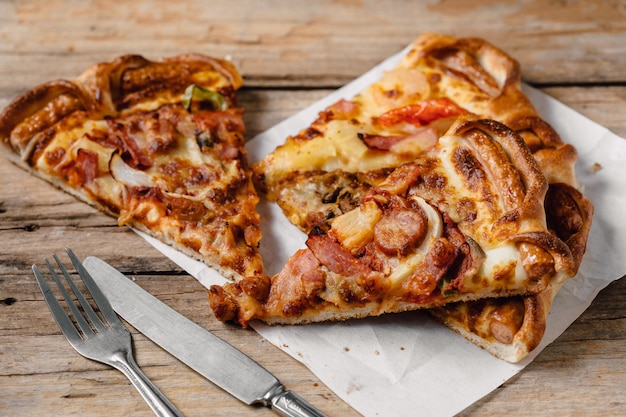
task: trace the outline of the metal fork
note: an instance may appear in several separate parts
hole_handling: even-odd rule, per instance
[[[70,249],[65,249],[79,275],[104,319],[100,318],[85,298],[64,266],[56,255],[52,255],[86,316],[81,313],[49,261],[45,259],[46,264],[64,299],[78,327],[74,323],[59,302],[36,265],[32,267],[35,276],[46,301],[61,330],[76,351],[87,358],[107,364],[121,371],[131,382],[157,416],[175,416],[182,417],[182,413],[167,399],[139,368],[133,357],[131,335],[127,328],[123,325],[107,300],[82,264]]]

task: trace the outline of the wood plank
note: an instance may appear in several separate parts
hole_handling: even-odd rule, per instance
[[[626,109],[626,86],[598,87],[583,87],[571,86],[569,87],[553,87],[542,89],[545,93],[552,96],[592,120],[606,127],[621,137],[626,139],[626,119],[624,116]]]
[[[172,2],[160,0],[149,3],[130,2],[122,7],[105,7],[98,1],[21,1],[1,0],[0,9],[0,97],[11,97],[37,84],[56,78],[73,78],[94,62],[110,60],[121,54],[135,53],[154,58],[186,52],[200,52],[222,57],[230,56],[244,76],[248,86],[297,86],[334,87],[342,85],[401,49],[423,32],[433,31],[461,36],[480,36],[502,48],[521,62],[525,78],[534,83],[584,84],[593,83],[618,83],[626,81],[626,56],[624,3],[607,0],[589,0],[574,2],[513,1],[499,2],[495,8],[492,0],[474,1],[471,8],[458,1],[424,2],[397,2],[381,7],[377,1],[338,1],[300,2],[296,8],[283,1],[228,0]]]

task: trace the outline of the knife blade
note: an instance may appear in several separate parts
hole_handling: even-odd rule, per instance
[[[247,405],[260,404],[270,408],[277,413],[285,417],[325,417],[325,415],[296,394],[286,389],[274,375],[240,351],[234,347],[174,310],[153,296],[106,262],[96,257],[90,256],[83,261],[83,265],[108,299],[116,312],[139,331],[194,370]]]

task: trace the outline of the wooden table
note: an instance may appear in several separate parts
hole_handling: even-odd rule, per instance
[[[230,57],[245,77],[246,87],[241,91],[240,102],[246,109],[247,136],[252,137],[366,71],[428,30],[457,35],[481,36],[510,53],[522,63],[523,79],[626,138],[626,2],[605,0],[557,1],[385,1],[345,0],[313,2],[220,0],[206,1],[20,1],[0,0],[0,105],[30,87],[54,78],[73,78],[94,62],[110,60],[123,53],[139,53],[151,59],[191,51]],[[127,228],[15,167],[2,156],[0,166],[0,416],[62,415],[67,416],[151,416],[151,412],[121,373],[77,355],[66,342],[47,309],[29,267],[68,245],[81,257],[95,255],[118,266],[152,294],[253,357],[316,406],[338,416],[358,415],[303,366],[253,332],[222,325],[211,316],[204,287]],[[577,415],[626,415],[626,280],[619,280],[600,293],[589,309],[526,369],[462,413],[467,416],[537,415],[548,416]],[[248,409],[140,335],[134,332],[137,362],[187,416],[224,416],[273,415],[267,408]]]

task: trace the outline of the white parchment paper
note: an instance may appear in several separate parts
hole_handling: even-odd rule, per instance
[[[436,322],[423,312],[405,313],[339,323],[271,327],[254,323],[253,328],[272,343],[303,363],[333,391],[364,416],[415,416],[418,409],[421,416],[448,416],[456,414],[493,390],[525,367],[546,346],[553,341],[587,308],[600,290],[626,273],[626,222],[622,220],[626,209],[626,141],[550,97],[525,85],[525,91],[543,116],[561,135],[563,140],[576,146],[580,154],[577,173],[584,187],[585,194],[596,206],[586,254],[578,275],[567,282],[555,299],[542,344],[521,363],[511,364],[497,359]],[[401,51],[349,84],[251,140],[247,147],[251,162],[257,161],[314,120],[318,112],[341,98],[350,98],[395,65],[405,51]],[[262,254],[266,263],[266,273],[273,274],[279,270],[287,258],[304,245],[305,235],[287,221],[276,205],[262,201],[259,207],[263,220]],[[214,271],[159,242],[142,234],[154,246],[206,286],[224,283],[225,279]],[[590,169],[597,163],[602,168],[595,173]]]

